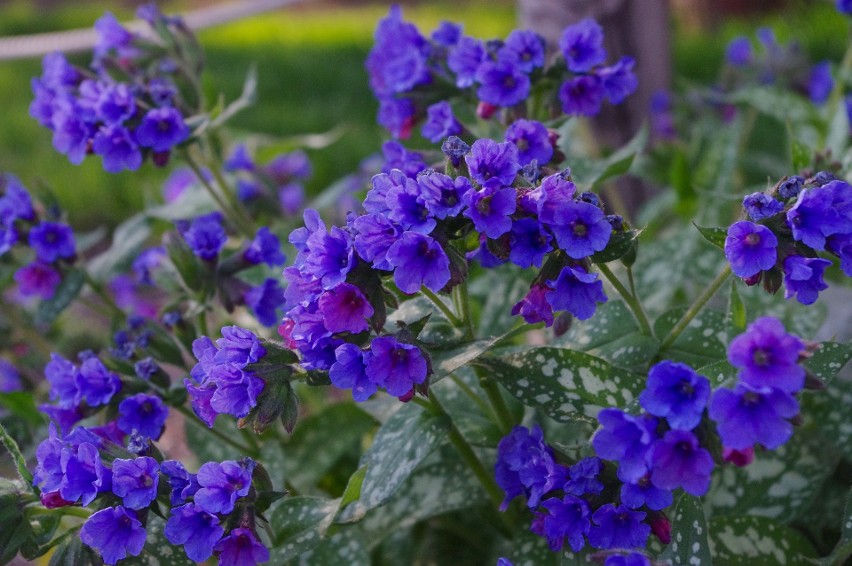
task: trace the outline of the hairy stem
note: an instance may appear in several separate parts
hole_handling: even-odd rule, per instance
[[[725,282],[731,273],[730,265],[726,265],[723,269],[695,301],[663,340],[658,351],[658,355],[667,351],[688,325],[699,313]]]
[[[654,336],[645,311],[635,295],[631,293],[606,265],[602,263],[597,265],[598,269],[615,289],[625,302],[633,315],[639,327],[641,333],[650,336]]]
[[[447,318],[454,327],[462,327],[462,320],[457,317],[440,297],[423,285],[421,291]]]
[[[485,392],[489,401],[497,423],[501,430],[502,435],[506,435],[511,431],[515,424],[515,420],[497,384],[492,380],[483,374],[483,369],[478,366],[474,366],[474,370],[480,381],[480,385]]]
[[[10,453],[14,461],[19,475],[29,489],[33,492],[33,477],[27,466],[26,461],[16,441],[9,434],[5,427],[0,422],[0,441]]]

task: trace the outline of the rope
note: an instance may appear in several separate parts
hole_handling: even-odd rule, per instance
[[[0,38],[0,60],[7,60],[37,57],[56,51],[67,53],[91,50],[97,42],[97,34],[93,28],[82,29]],[[183,17],[188,27],[194,30],[199,30],[229,22],[297,3],[299,0],[237,0],[209,7],[201,8],[186,13]],[[150,34],[150,30],[144,21],[134,20],[125,24],[126,28],[138,34],[145,36]]]

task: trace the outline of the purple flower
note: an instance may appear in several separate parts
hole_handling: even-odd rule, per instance
[[[441,150],[447,157],[455,168],[459,167],[462,158],[470,152],[470,146],[465,142],[456,136],[451,136],[442,143]]]
[[[59,488],[60,495],[67,501],[72,502],[80,501],[83,506],[88,506],[100,492],[109,491],[111,487],[111,471],[103,465],[97,447],[89,442],[82,442],[78,446],[65,448],[61,451],[61,468],[63,476]]]
[[[44,370],[45,376],[50,385],[50,399],[57,401],[60,406],[64,408],[69,408],[74,407],[79,404],[80,398],[80,389],[78,383],[78,375],[79,371],[75,365],[57,353],[51,353],[51,360],[46,365]]]
[[[563,111],[566,115],[587,116],[594,116],[600,112],[605,92],[601,78],[596,75],[581,75],[563,82],[559,92],[559,97]]]
[[[588,494],[599,494],[603,489],[603,484],[597,479],[602,469],[603,465],[602,461],[596,457],[589,457],[581,460],[569,468],[569,478],[566,482],[563,488],[565,493],[574,495],[579,497]]]
[[[51,264],[61,258],[68,259],[73,258],[75,254],[75,238],[72,230],[67,224],[45,221],[38,224],[31,229],[29,235],[29,244],[35,252],[39,260]]]
[[[509,260],[522,268],[528,268],[534,266],[541,267],[545,255],[552,250],[551,237],[543,228],[540,222],[531,218],[522,218],[513,222],[510,234],[510,247]]]
[[[557,208],[554,212],[551,228],[556,238],[558,246],[565,251],[568,256],[574,259],[583,259],[606,248],[612,233],[612,229],[601,209],[594,205],[585,202],[571,201]]]
[[[534,324],[543,321],[548,328],[553,324],[553,310],[546,297],[551,290],[547,285],[542,284],[532,286],[528,294],[520,301],[513,306],[511,313],[514,316],[521,315],[528,324]]]
[[[685,492],[695,496],[703,496],[709,488],[713,466],[713,461],[709,452],[705,449],[700,447],[697,437],[691,432],[683,430],[670,430],[652,445],[649,455],[651,471],[651,481],[657,488],[672,490],[679,488],[683,488]]]
[[[114,564],[130,555],[135,556],[140,555],[146,540],[146,532],[140,521],[123,507],[119,505],[115,507],[109,507],[99,511],[90,516],[80,531],[80,538],[87,545],[98,550],[106,564]]]
[[[194,495],[200,487],[197,482],[196,474],[189,473],[181,462],[174,460],[167,460],[162,462],[160,469],[167,479],[171,488],[170,498],[170,502],[173,507],[185,503],[188,498]]]
[[[828,98],[834,86],[834,82],[831,72],[831,65],[827,60],[814,65],[811,69],[808,84],[808,91],[811,101],[815,104],[819,105],[824,103]]]
[[[462,133],[462,126],[454,116],[451,105],[446,101],[442,101],[433,104],[427,108],[427,119],[422,128],[422,133],[423,137],[434,143],[440,142],[449,136]]]
[[[493,178],[486,182],[481,190],[470,190],[464,194],[463,201],[467,206],[463,214],[473,221],[475,229],[490,238],[495,239],[510,231],[512,224],[510,215],[514,213],[517,205],[516,192],[514,188],[503,185],[499,179]]]
[[[387,129],[394,138],[400,138],[405,139],[409,137],[414,123],[416,112],[414,104],[409,98],[383,97],[379,99],[380,106],[377,115],[377,123]]]
[[[732,40],[728,45],[726,49],[726,59],[729,64],[736,67],[743,67],[751,63],[752,55],[751,43],[747,37],[740,36]]]
[[[60,488],[64,475],[62,467],[62,454],[66,444],[61,440],[54,423],[50,422],[48,430],[49,436],[39,444],[36,450],[36,459],[37,463],[33,475],[33,485],[40,487],[43,492],[55,492]]]
[[[540,165],[548,164],[553,154],[553,149],[548,132],[544,125],[536,121],[521,119],[516,121],[507,129],[505,138],[507,142],[512,142],[518,149],[518,156],[520,165],[526,165],[535,160]]]
[[[651,367],[648,376],[647,387],[641,394],[639,400],[642,407],[649,413],[655,416],[665,418],[673,429],[682,430],[692,430],[698,425],[710,396],[710,384],[707,378],[696,373],[688,365],[665,360]]]
[[[495,480],[506,495],[500,506],[501,512],[507,508],[511,500],[520,495],[527,495],[529,508],[536,508],[545,494],[562,486],[567,478],[568,470],[554,461],[552,448],[544,442],[542,430],[537,424],[530,429],[516,425],[509,434],[502,438],[498,445],[498,452],[495,467]]]
[[[456,74],[456,86],[460,88],[467,88],[474,84],[476,73],[481,63],[485,60],[486,54],[485,48],[482,41],[468,36],[463,36],[455,46],[450,51],[447,61],[448,66],[452,72]]]
[[[598,274],[588,273],[584,267],[578,265],[574,267],[568,266],[564,267],[556,280],[546,281],[553,290],[546,294],[547,300],[555,311],[564,310],[569,312],[581,321],[592,317],[596,309],[596,304],[606,302],[607,298],[603,291],[602,282],[598,280]]]
[[[80,397],[91,407],[108,404],[115,393],[121,389],[121,381],[117,374],[108,370],[101,360],[93,356],[83,360],[76,376],[76,382]]]
[[[356,231],[354,242],[355,249],[361,258],[373,264],[374,269],[390,271],[394,268],[387,260],[387,253],[392,244],[400,237],[401,229],[383,214],[368,214],[356,218],[353,225]]]
[[[568,27],[563,32],[559,41],[559,47],[564,57],[569,70],[573,72],[586,72],[595,66],[603,63],[606,58],[606,52],[603,46],[603,31],[599,24],[593,20],[588,18]]]
[[[269,551],[257,538],[250,529],[243,528],[236,528],[231,531],[228,536],[222,539],[216,544],[215,549],[218,554],[220,564],[238,566],[253,566],[257,564],[267,562],[270,558]]]
[[[627,554],[617,554],[609,555],[606,559],[604,566],[652,566],[652,563],[649,558],[640,552],[632,552]]]
[[[848,15],[852,15],[852,0],[836,0],[836,8],[840,13]]]
[[[414,86],[430,81],[430,76],[427,61],[429,50],[428,41],[422,37],[414,25],[403,21],[399,6],[393,5],[387,17],[379,22],[375,34],[375,43],[368,56],[366,66],[370,76],[370,87],[379,95],[405,92],[411,90]]]
[[[136,141],[143,147],[149,147],[156,152],[167,151],[189,138],[190,132],[184,121],[183,117],[178,110],[172,107],[154,108],[148,111],[135,131]]]
[[[61,282],[61,275],[54,269],[50,265],[37,260],[17,270],[14,275],[14,279],[18,285],[19,292],[24,296],[30,296],[35,295],[44,300],[49,299],[53,297],[57,288]]]
[[[424,285],[432,291],[438,292],[450,281],[449,259],[440,244],[432,238],[415,232],[406,231],[387,251],[387,261],[395,268],[394,275],[394,281],[399,289],[406,294],[412,294],[416,292]]]
[[[212,369],[209,380],[215,383],[216,387],[210,399],[210,407],[217,412],[229,414],[238,418],[244,418],[257,404],[257,398],[263,391],[265,382],[254,374],[243,370],[233,364],[224,364]]]
[[[384,336],[373,339],[370,352],[366,357],[365,372],[370,381],[387,390],[389,394],[398,397],[406,395],[413,389],[414,385],[423,383],[426,378],[428,367],[426,360],[418,347],[414,345],[402,343],[392,336]]]
[[[135,171],[142,165],[142,154],[128,129],[118,125],[112,126],[102,126],[95,135],[92,147],[95,154],[102,156],[104,170],[110,173],[117,173],[124,170]]]
[[[463,196],[472,190],[470,181],[467,177],[459,176],[455,180],[447,175],[434,172],[429,173],[425,172],[418,176],[417,183],[423,199],[427,208],[434,217],[440,219],[457,216],[464,207]]]
[[[277,278],[266,278],[262,284],[248,289],[243,295],[246,306],[251,310],[261,325],[268,327],[278,325],[280,321],[279,311],[285,302],[284,291]]]
[[[770,217],[784,210],[783,203],[764,193],[760,192],[755,192],[743,198],[743,206],[751,219],[757,221]]]
[[[720,388],[714,392],[709,408],[709,415],[717,424],[717,430],[724,447],[736,450],[744,450],[756,444],[760,444],[771,450],[781,446],[791,437],[793,430],[792,424],[787,420],[798,415],[799,409],[797,401],[791,394],[781,390],[767,387],[761,388],[753,388],[744,383],[739,383],[734,390]]]
[[[558,211],[572,202],[577,187],[571,182],[566,180],[558,173],[544,178],[540,186],[526,194],[521,200],[521,207],[528,212],[537,215],[542,223],[549,226],[554,224]]]
[[[164,247],[160,246],[156,246],[143,250],[132,263],[132,269],[138,281],[145,284],[154,285],[154,281],[152,271],[161,266],[166,259],[167,255]]]
[[[229,172],[244,171],[254,171],[256,166],[248,151],[248,149],[245,144],[239,142],[233,149],[231,153],[224,163],[225,170]]]
[[[312,233],[306,243],[309,252],[302,270],[321,280],[324,289],[329,289],[344,281],[347,274],[354,265],[355,261],[353,243],[351,235],[334,225],[329,232],[322,230],[318,230]]]
[[[451,22],[442,21],[436,29],[432,32],[431,37],[432,40],[439,45],[446,47],[450,47],[458,43],[462,35],[462,25]]]
[[[734,367],[740,368],[740,379],[745,383],[755,388],[770,387],[792,393],[799,391],[804,385],[805,371],[798,363],[799,357],[804,348],[804,344],[798,337],[786,333],[783,325],[779,320],[769,317],[760,317],[747,327],[746,332],[736,337],[729,345],[728,359]]]
[[[374,314],[374,309],[357,286],[344,282],[334,288],[323,293],[319,300],[319,308],[325,320],[325,327],[332,332],[349,332],[356,334],[369,328],[368,319]]]
[[[650,474],[646,474],[635,483],[623,483],[621,490],[621,500],[624,505],[631,509],[638,509],[645,505],[652,510],[661,510],[671,505],[673,501],[673,496],[672,491],[656,487],[651,481]]]
[[[259,228],[249,247],[243,253],[243,257],[249,262],[253,264],[265,263],[271,268],[286,263],[286,257],[281,251],[281,244],[279,239],[275,234],[270,231],[267,226]]]
[[[245,458],[240,461],[209,462],[202,465],[199,470],[197,476],[198,483],[201,487],[194,495],[195,504],[208,513],[219,514],[217,513],[227,514],[233,511],[236,500],[247,495],[251,486],[252,474],[256,463],[250,458]]]
[[[588,535],[589,541],[592,546],[599,549],[618,548],[630,548],[645,547],[649,535],[651,530],[650,526],[641,521],[647,516],[644,512],[632,511],[624,506],[616,507],[612,504],[606,504],[598,509],[592,517],[594,524],[590,529]]]
[[[98,97],[94,102],[94,108],[98,119],[108,125],[119,125],[133,117],[136,111],[136,101],[128,85],[124,83],[113,84],[100,82],[84,81],[81,85],[80,91],[82,95],[92,94]],[[93,87],[91,91],[87,93],[89,85]],[[85,100],[80,103],[86,105]]]
[[[125,398],[118,406],[118,427],[124,432],[129,434],[135,431],[142,436],[155,440],[159,439],[168,416],[168,409],[158,397],[141,393]]]
[[[638,85],[638,81],[633,71],[635,60],[631,57],[625,56],[620,59],[619,62],[611,66],[603,67],[596,70],[597,76],[601,79],[604,94],[612,104],[619,104],[637,89]]]
[[[520,64],[511,58],[503,56],[494,61],[487,59],[479,65],[475,77],[481,86],[477,90],[477,97],[484,102],[503,107],[511,107],[525,100],[530,93],[530,79],[523,71]]]
[[[110,51],[115,51],[119,57],[132,57],[138,52],[132,45],[134,38],[133,34],[121,25],[111,12],[106,12],[94,23],[94,28],[98,36],[98,40],[95,46],[95,52],[96,58],[101,58],[109,55]]]
[[[201,387],[196,386],[196,384],[188,378],[184,378],[184,385],[188,392],[193,410],[202,422],[204,422],[208,427],[212,428],[219,413],[211,406],[212,397],[216,390],[216,386],[212,384]]]
[[[731,266],[733,273],[740,277],[750,277],[773,267],[777,259],[777,238],[773,232],[765,226],[746,221],[742,221],[732,224],[728,231],[724,247],[725,255]]]
[[[425,234],[430,234],[437,224],[427,207],[416,180],[408,178],[404,179],[397,177],[398,183],[394,183],[388,188],[385,201],[389,210],[387,216],[393,221],[401,225],[403,229]]]
[[[794,239],[803,243],[816,250],[825,250],[826,237],[836,234],[852,232],[851,210],[843,210],[838,206],[842,201],[843,192],[848,194],[852,190],[848,184],[842,181],[833,181],[825,185],[800,192],[796,202],[787,212],[787,222],[792,230]],[[845,218],[841,213],[845,212]]]
[[[566,495],[562,498],[550,498],[542,502],[541,506],[546,509],[547,513],[537,513],[533,521],[532,531],[546,538],[552,551],[557,552],[561,550],[566,539],[573,552],[579,552],[585,545],[585,537],[589,532],[591,524],[589,518],[591,513],[588,504],[583,499],[570,495]]]
[[[481,184],[485,184],[488,180],[494,178],[499,179],[500,183],[505,186],[512,185],[521,166],[518,157],[518,149],[512,142],[499,143],[489,139],[480,139],[474,142],[469,155],[465,156],[465,160],[470,170],[472,179]]]
[[[824,270],[831,265],[831,261],[818,258],[808,258],[797,255],[790,255],[785,259],[783,265],[785,289],[785,300],[794,297],[803,305],[813,304],[817,299],[820,291],[828,288],[828,284],[824,283],[823,276]]]
[[[6,360],[0,359],[0,393],[9,393],[22,390],[23,388],[17,368]]]
[[[531,73],[535,68],[543,66],[545,57],[544,40],[536,33],[530,30],[513,30],[506,39],[502,52],[510,54],[517,64],[523,73]]]
[[[841,269],[846,276],[852,277],[852,234],[843,234],[845,235],[831,236],[827,241],[827,249],[840,258],[841,262]]]
[[[188,503],[173,509],[164,529],[164,535],[172,544],[183,545],[188,558],[199,563],[203,562],[211,557],[215,545],[222,537],[224,530],[220,525],[219,519],[214,515],[207,512],[200,506],[194,503]]]
[[[34,219],[34,211],[31,198],[28,191],[22,184],[18,178],[10,174],[0,175],[0,188],[3,188],[5,192],[0,197],[0,226],[7,226],[11,227],[15,221],[19,219],[30,220]]]
[[[346,343],[337,347],[335,351],[335,361],[329,370],[329,377],[332,383],[339,388],[352,390],[353,399],[358,402],[363,402],[376,392],[377,388],[376,384],[369,379],[365,370],[364,353],[357,345]]]
[[[385,160],[385,164],[382,168],[383,173],[391,173],[395,169],[399,170],[406,176],[410,178],[415,178],[418,173],[426,168],[426,166],[421,153],[417,152],[408,151],[402,144],[395,140],[389,140],[382,145],[382,154]]]
[[[113,494],[123,498],[124,506],[130,509],[145,509],[157,498],[159,464],[151,457],[143,456],[132,460],[124,459],[114,459],[112,469],[113,473],[112,486]]]
[[[53,129],[52,144],[59,153],[66,155],[72,164],[79,165],[85,158],[88,153],[90,143],[95,133],[94,127],[80,119],[77,115],[66,112],[53,114]]]
[[[804,178],[800,176],[795,175],[787,178],[778,185],[778,193],[781,198],[788,199],[797,197],[803,188]]]
[[[216,259],[227,240],[227,235],[222,223],[223,219],[221,212],[216,211],[194,218],[186,227],[178,225],[180,233],[195,255],[205,260],[210,261]]]
[[[619,462],[618,477],[625,482],[637,482],[649,471],[646,459],[651,443],[655,440],[656,434],[657,420],[652,417],[629,415],[618,409],[608,408],[601,411],[598,415],[598,420],[603,428],[598,430],[592,438],[592,444],[597,455],[602,458]]]

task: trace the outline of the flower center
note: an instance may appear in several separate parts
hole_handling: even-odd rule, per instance
[[[761,238],[759,234],[755,233],[749,233],[745,238],[745,243],[752,247],[757,245],[761,243]]]
[[[755,364],[759,366],[764,366],[768,365],[769,357],[768,353],[761,349],[757,349],[753,352],[752,359]]]

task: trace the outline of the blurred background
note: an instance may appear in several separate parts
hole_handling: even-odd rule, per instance
[[[308,151],[316,170],[308,190],[314,194],[358,167],[359,162],[378,149],[386,135],[374,124],[377,105],[371,93],[363,63],[370,48],[376,22],[387,13],[390,3],[352,0],[294,2],[287,7],[209,27],[198,33],[208,59],[204,86],[211,100],[221,92],[227,101],[239,96],[247,69],[256,61],[259,81],[259,102],[232,121],[235,140],[244,131],[285,138],[327,132],[339,126],[340,137],[328,148]],[[138,171],[111,175],[104,172],[99,160],[91,159],[76,167],[52,149],[50,133],[29,116],[31,78],[40,74],[39,57],[0,60],[0,170],[16,173],[27,186],[53,189],[74,225],[86,229],[102,223],[113,224],[152,195],[156,195],[169,170],[145,166]],[[662,78],[675,92],[695,83],[711,84],[721,67],[727,42],[737,35],[750,35],[760,26],[770,26],[782,43],[795,38],[812,61],[841,58],[846,46],[848,24],[829,0],[672,0],[666,5],[663,1],[663,23],[670,38],[668,56],[660,57],[659,64],[668,68]],[[441,0],[401,2],[404,16],[428,35],[442,19],[461,22],[468,34],[485,38],[503,37],[520,22],[535,18],[534,7],[547,19],[549,11],[571,3],[592,11],[626,3],[640,7],[620,54],[636,55],[642,33],[659,35],[642,12],[644,0],[555,1],[537,0]],[[121,21],[131,20],[137,3],[125,0],[0,0],[0,38],[89,27],[107,9]],[[177,0],[157,2],[165,13],[184,13],[234,1]],[[89,53],[75,53],[70,60],[83,65],[91,58]]]

